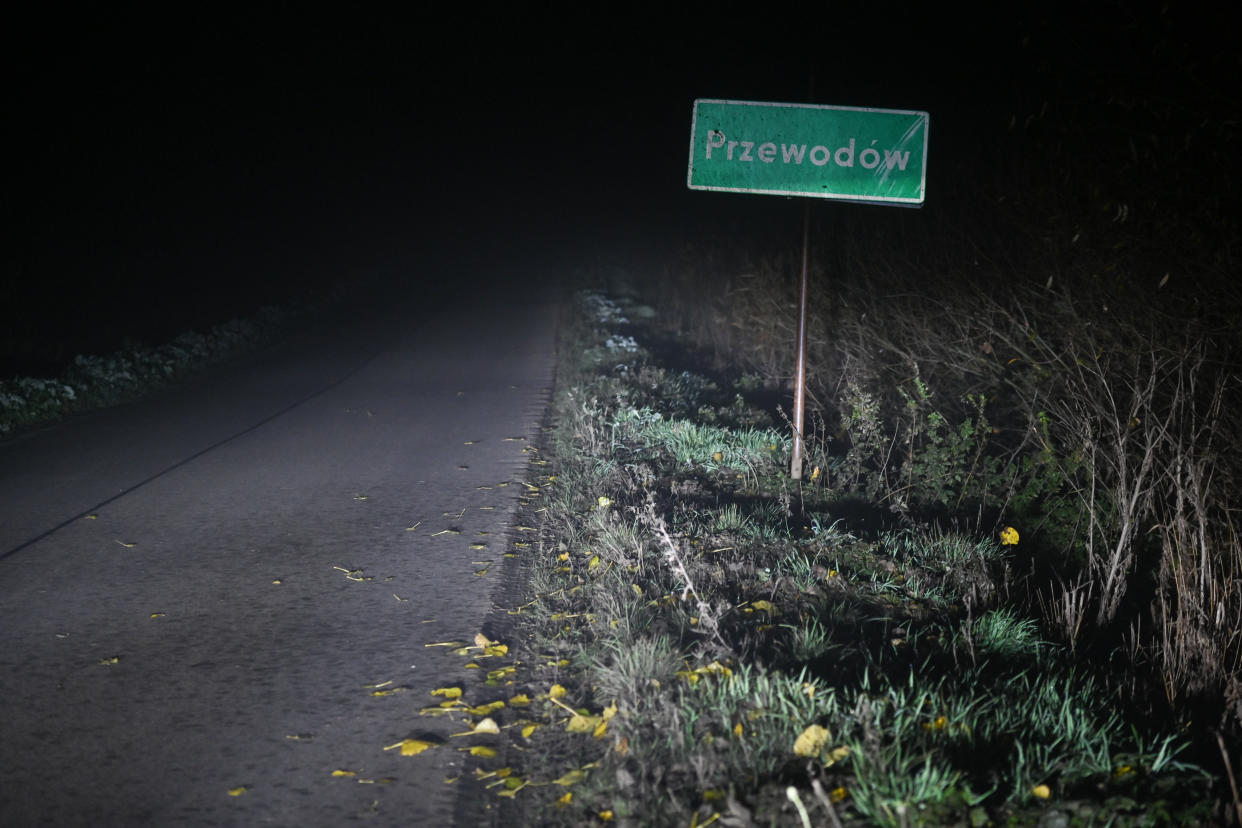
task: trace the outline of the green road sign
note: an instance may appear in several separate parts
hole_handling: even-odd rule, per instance
[[[902,206],[922,206],[924,200],[929,117],[927,112],[799,104],[700,99],[694,102],[687,186],[694,189],[811,197]]]

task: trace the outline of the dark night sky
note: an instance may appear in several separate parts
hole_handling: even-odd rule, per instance
[[[686,192],[685,165],[691,102],[696,97],[804,101],[812,73],[819,103],[930,110],[929,207],[970,169],[973,149],[1051,99],[1090,113],[1093,100],[1130,90],[1194,98],[1187,106],[1212,106],[1237,83],[1238,61],[1223,22],[1159,12],[1129,13],[1121,3],[1080,4],[1063,16],[1046,4],[984,15],[947,17],[929,4],[895,3],[862,16],[794,4],[703,5],[672,13],[630,10],[622,21],[587,4],[451,14],[350,10],[312,12],[284,3],[236,11],[177,6],[154,12],[101,4],[10,19],[5,32],[8,150],[4,317],[47,318],[47,330],[82,326],[106,313],[179,325],[188,300],[206,316],[285,295],[302,283],[329,281],[397,262],[431,280],[443,277],[443,261],[490,250],[493,262],[562,246],[571,255],[588,255],[591,245],[678,229],[683,221],[778,211],[780,199]]]

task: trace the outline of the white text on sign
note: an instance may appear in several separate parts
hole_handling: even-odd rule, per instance
[[[713,150],[724,149],[725,161],[777,163],[801,165],[805,159],[815,166],[825,166],[832,163],[844,168],[853,167],[856,163],[864,169],[872,170],[883,165],[884,170],[905,170],[911,152],[887,149],[879,150],[869,145],[856,153],[856,138],[850,138],[848,142],[834,151],[825,145],[812,145],[808,151],[808,144],[794,144],[740,140],[729,140],[721,130],[710,130],[706,137],[706,159],[713,159]]]

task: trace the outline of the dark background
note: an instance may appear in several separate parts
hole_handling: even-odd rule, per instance
[[[1120,158],[1137,133],[1160,132],[1168,143],[1204,119],[1237,122],[1239,57],[1227,22],[1191,11],[1115,3],[1037,4],[981,14],[948,13],[934,4],[891,3],[851,11],[792,4],[703,4],[670,13],[585,4],[443,14],[369,10],[311,11],[289,4],[246,9],[152,8],[95,4],[10,17],[4,32],[7,131],[4,270],[0,298],[0,376],[53,370],[76,352],[105,352],[127,338],[151,343],[272,303],[386,272],[439,300],[468,299],[471,274],[532,279],[532,266],[554,268],[676,243],[713,228],[736,234],[798,223],[796,205],[779,198],[686,191],[685,174],[691,105],[695,97],[799,101],[813,93],[817,103],[929,110],[932,116],[927,206],[919,214],[980,210],[978,182],[1003,180],[998,168],[1023,167],[1023,154],[1056,148],[1066,158]],[[1228,188],[1227,175],[1204,162],[1203,188]],[[1209,159],[1220,146],[1177,157]]]

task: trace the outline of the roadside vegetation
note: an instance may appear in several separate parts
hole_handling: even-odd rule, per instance
[[[1194,188],[1186,165],[1168,173],[1155,136],[1130,146],[1119,169],[1094,159],[1018,154],[1048,161],[972,194],[990,209],[885,212],[837,209],[815,240],[806,463],[801,482],[791,481],[788,409],[797,262],[780,249],[750,249],[731,239],[696,245],[655,273],[599,273],[566,325],[552,421],[525,495],[527,513],[513,549],[524,560],[525,597],[508,611],[512,626],[476,643],[497,658],[476,698],[444,703],[439,711],[463,715],[482,742],[475,774],[508,824],[676,826],[1236,825],[1242,818],[1237,786],[1242,728],[1242,543],[1237,532],[1241,302],[1232,257],[1239,237],[1222,200]]]
[[[249,317],[225,321],[203,332],[185,331],[169,342],[153,346],[131,341],[107,356],[78,354],[62,371],[51,377],[20,376],[0,379],[0,439],[23,429],[58,420],[75,413],[117,404],[149,392],[158,387],[185,377],[189,373],[269,343],[305,312],[291,307],[265,306]]]

